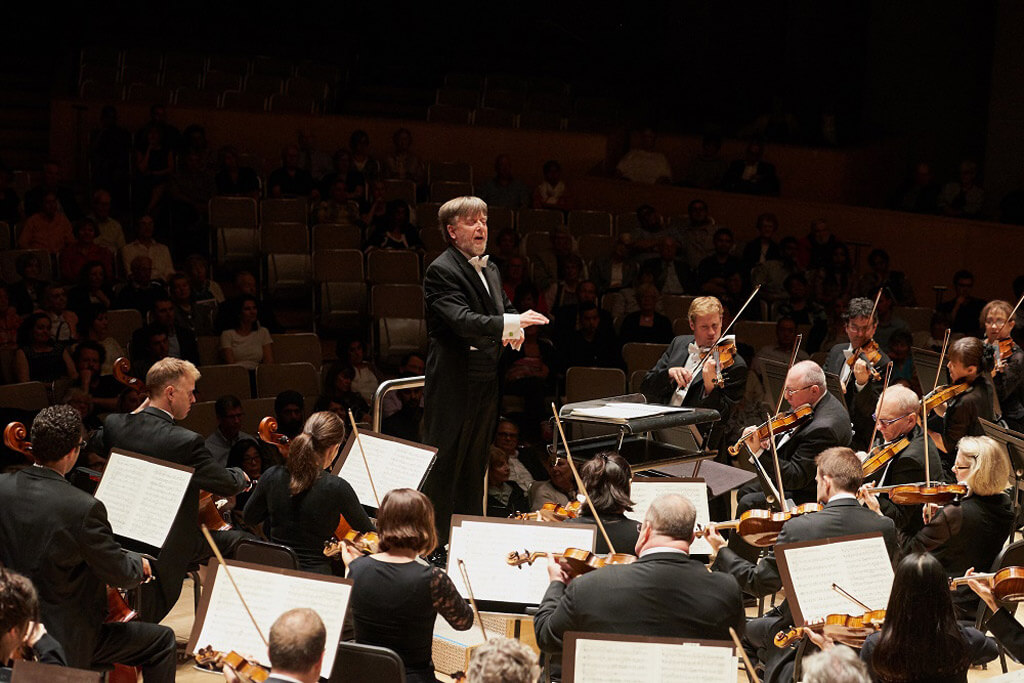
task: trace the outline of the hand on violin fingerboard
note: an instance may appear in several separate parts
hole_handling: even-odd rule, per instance
[[[713,557],[717,555],[721,548],[725,546],[727,543],[726,539],[719,533],[717,527],[712,524],[705,529],[704,536],[705,540],[711,545],[713,553]]]
[[[561,562],[556,560],[553,558],[549,558],[548,567],[549,581],[556,581],[567,585],[572,580],[572,576],[566,569]]]
[[[969,580],[967,584],[993,612],[998,611],[999,606],[995,598],[990,585],[987,582],[979,580]],[[975,574],[974,567],[972,567],[965,572],[966,577]]]
[[[709,358],[704,363],[702,370],[702,376],[704,385],[705,393],[710,393],[714,390],[718,372],[718,367],[714,358]]]
[[[882,515],[881,509],[876,495],[866,490],[871,484],[864,484],[857,493],[857,499],[866,507],[873,511],[878,515]]]

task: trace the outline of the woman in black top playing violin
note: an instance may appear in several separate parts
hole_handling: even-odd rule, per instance
[[[970,387],[967,391],[949,400],[945,405],[936,407],[935,414],[943,417],[942,434],[946,452],[943,456],[943,462],[946,467],[952,467],[958,441],[965,435],[980,436],[984,434],[978,418],[994,421],[993,396],[994,391],[989,374],[993,366],[993,354],[978,338],[964,337],[951,344],[947,366],[952,384],[967,382]]]
[[[387,493],[381,503],[377,518],[380,552],[366,556],[347,544],[341,552],[353,584],[350,603],[357,642],[390,648],[402,658],[406,669],[406,680],[412,683],[436,683],[431,656],[433,631],[437,614],[441,614],[454,629],[462,631],[471,629],[474,619],[471,606],[460,596],[446,572],[422,559],[432,552],[437,544],[433,506],[423,493],[410,489],[396,489]]]
[[[981,313],[981,320],[985,333],[985,344],[994,350],[994,368],[991,375],[1003,418],[1009,428],[1019,432],[1024,430],[1024,351],[1011,336],[1011,332],[1015,327],[1015,316],[1010,303],[1000,300],[994,300],[986,304]]]

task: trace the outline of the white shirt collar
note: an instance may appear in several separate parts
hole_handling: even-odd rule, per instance
[[[841,492],[833,495],[826,503],[830,503],[837,500],[850,499],[856,500],[856,496],[854,494],[846,492]]]
[[[657,546],[655,547],[650,547],[645,549],[640,553],[639,557],[643,557],[650,554],[661,553],[671,553],[680,554],[686,556],[690,556],[687,552],[677,548],[661,546]]]

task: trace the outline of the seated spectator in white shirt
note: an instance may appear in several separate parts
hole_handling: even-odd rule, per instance
[[[672,179],[672,170],[665,154],[654,151],[656,138],[654,131],[648,128],[640,132],[636,145],[621,159],[616,167],[616,173],[619,177],[636,182],[648,184],[665,183],[670,183]]]
[[[137,239],[125,246],[122,251],[122,261],[126,271],[130,271],[132,262],[137,256],[148,256],[152,262],[152,277],[162,280],[166,282],[175,271],[170,252],[168,247],[155,241],[154,237],[155,225],[152,217],[146,215],[139,219],[137,226]]]

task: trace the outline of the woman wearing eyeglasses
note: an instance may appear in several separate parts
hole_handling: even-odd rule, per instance
[[[947,467],[951,467],[957,444],[964,435],[979,436],[984,435],[978,418],[994,421],[993,388],[989,374],[993,367],[993,356],[991,348],[987,348],[979,338],[964,337],[951,344],[947,366],[952,384],[967,382],[970,386],[966,392],[955,397],[942,406],[936,408],[935,413],[943,417],[942,432],[946,452],[942,459]]]
[[[952,472],[957,482],[967,485],[970,493],[958,503],[941,507],[927,506],[924,511],[925,519],[932,517],[920,531],[904,544],[903,552],[932,552],[950,577],[963,576],[968,568],[974,567],[981,571],[988,571],[1010,533],[1014,516],[1011,500],[1006,491],[1010,470],[1007,454],[997,442],[990,438],[965,436],[959,442]],[[974,620],[979,598],[964,585],[953,596],[958,618]]]

